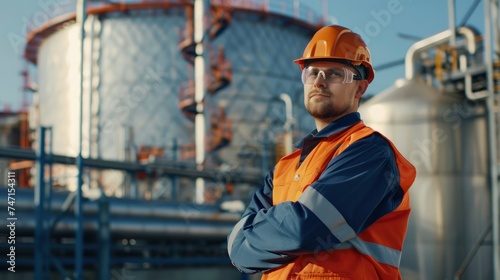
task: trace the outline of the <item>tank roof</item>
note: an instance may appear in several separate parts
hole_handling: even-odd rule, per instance
[[[258,14],[267,17],[280,19],[292,26],[296,26],[304,28],[309,31],[314,32],[326,23],[325,19],[307,7],[300,7],[292,2],[283,0],[241,0],[239,1],[231,1],[228,7],[232,13],[241,13]],[[61,29],[76,22],[76,4],[73,1],[61,7],[49,16],[50,19],[38,27],[34,27],[28,32],[24,54],[24,58],[31,63],[37,64],[39,46],[40,46],[44,39]],[[188,5],[193,5],[186,0],[137,0],[119,3],[90,2],[87,6],[87,15],[104,15],[112,13],[125,13],[135,10],[147,9],[162,10],[167,10],[175,8],[183,8]],[[230,1],[219,0],[211,0],[211,5],[217,6],[225,5]]]

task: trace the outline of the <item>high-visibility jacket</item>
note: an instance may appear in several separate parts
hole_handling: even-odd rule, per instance
[[[234,265],[244,273],[265,272],[262,279],[401,279],[398,267],[410,212],[409,189],[415,177],[415,168],[401,155],[390,141],[359,121],[352,125],[348,122],[356,122],[358,115],[347,117],[346,127],[340,126],[335,133],[323,139],[304,157],[302,149],[294,152],[280,160],[272,173],[266,179],[266,185],[273,185],[257,192],[251,204],[228,237],[228,251]]]

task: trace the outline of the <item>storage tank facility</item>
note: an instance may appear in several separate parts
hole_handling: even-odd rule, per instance
[[[195,54],[194,26],[192,1],[127,1],[118,3],[90,2],[85,28],[83,88],[85,97],[83,101],[83,153],[93,158],[108,160],[150,159],[161,154],[162,158],[187,160],[195,157],[195,117],[196,111],[194,62]],[[296,77],[300,74],[298,69],[290,69],[290,63],[319,23],[320,19],[305,8],[291,6],[284,1],[235,1],[214,1],[203,17],[207,31],[204,47],[206,94],[203,101],[206,131],[205,143],[206,156],[205,163],[243,169],[247,172],[260,170],[263,163],[267,166],[274,155],[263,148],[266,140],[273,151],[276,135],[269,135],[269,125],[274,126],[274,134],[284,133],[286,101],[300,98],[301,86]],[[39,80],[38,125],[53,127],[53,153],[74,156],[78,155],[78,143],[79,111],[78,82],[79,61],[79,31],[74,14],[64,14],[31,33],[26,53],[28,60],[37,64]],[[102,175],[97,179],[107,183],[107,195],[121,195],[122,176],[108,171],[106,176]],[[74,173],[64,166],[55,179],[75,190]],[[298,117],[297,128],[303,127],[308,118]],[[303,115],[306,111],[297,105],[297,116]],[[291,15],[279,14],[280,8]]]
[[[30,114],[30,123],[35,153],[13,156],[20,159],[42,159],[40,165],[30,167],[37,174],[30,179],[36,188],[18,191],[17,211],[24,221],[15,231],[19,238],[27,238],[26,251],[18,251],[18,265],[29,268],[34,278],[84,276],[89,279],[117,279],[122,269],[140,279],[162,277],[166,271],[174,279],[197,279],[203,275],[209,279],[233,279],[240,274],[230,263],[226,250],[226,236],[241,214],[241,210],[270,167],[292,147],[292,133],[302,135],[314,124],[301,105],[302,95],[299,70],[291,62],[303,49],[314,32],[325,23],[323,17],[298,1],[240,1],[139,0],[135,1],[86,1],[85,12],[78,6],[79,1],[64,1],[44,25],[28,32],[25,59],[36,66],[38,84]]]
[[[239,218],[253,193],[279,158],[292,151],[292,143],[314,128],[314,121],[304,109],[300,69],[291,62],[301,55],[314,32],[329,22],[328,18],[308,7],[308,1],[264,0],[67,0],[57,4],[48,21],[28,32],[24,57],[36,71],[37,85],[33,88],[27,81],[24,89],[33,91],[34,100],[28,112],[17,115],[0,113],[0,159],[0,168],[16,170],[20,186],[16,191],[16,217],[24,222],[16,224],[16,277],[8,273],[8,255],[0,255],[0,279],[259,279],[259,275],[242,275],[232,266],[227,254],[226,236]],[[498,185],[498,102],[500,61],[498,57],[498,2],[484,0],[484,35],[471,26],[459,26],[451,19],[449,29],[414,43],[407,51],[405,59],[405,78],[395,81],[393,86],[362,102],[359,110],[365,123],[387,136],[417,169],[417,177],[411,189],[412,210],[401,260],[401,273],[404,280],[458,279],[500,279],[500,209]],[[7,249],[8,212],[0,210],[0,248]],[[449,13],[452,19],[455,12],[454,1],[450,0]],[[21,138],[7,137],[5,131],[16,131]],[[0,206],[7,209],[9,201],[2,199]],[[8,188],[1,187],[0,193],[6,197]],[[8,147],[15,142],[20,148]]]

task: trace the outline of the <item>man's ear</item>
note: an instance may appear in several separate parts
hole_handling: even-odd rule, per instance
[[[367,80],[361,80],[356,84],[358,84],[356,92],[355,97],[361,99],[361,98],[365,93],[367,89],[369,84]]]

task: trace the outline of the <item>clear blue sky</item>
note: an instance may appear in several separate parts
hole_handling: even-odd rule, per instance
[[[410,45],[416,41],[402,38],[397,34],[404,34],[422,38],[438,33],[448,28],[448,0],[381,0],[377,1],[359,0],[344,1],[340,0],[310,0],[301,2],[320,12],[327,5],[328,16],[332,21],[350,28],[362,34],[363,38],[368,44],[372,54],[375,70],[377,66],[402,59]],[[47,9],[52,9],[54,4],[63,4],[75,0],[15,0],[8,3],[0,12],[0,110],[8,103],[14,111],[20,109],[22,98],[22,78],[20,74],[25,65],[22,55],[24,48],[24,41],[27,23],[34,20],[32,16],[37,15],[41,18]],[[375,94],[391,86],[396,79],[404,77],[404,70],[402,65],[388,69],[377,71],[375,80],[369,87],[368,94]],[[483,32],[484,28],[484,4],[483,0],[466,23]],[[457,24],[461,22],[474,1],[456,1],[456,20]]]

